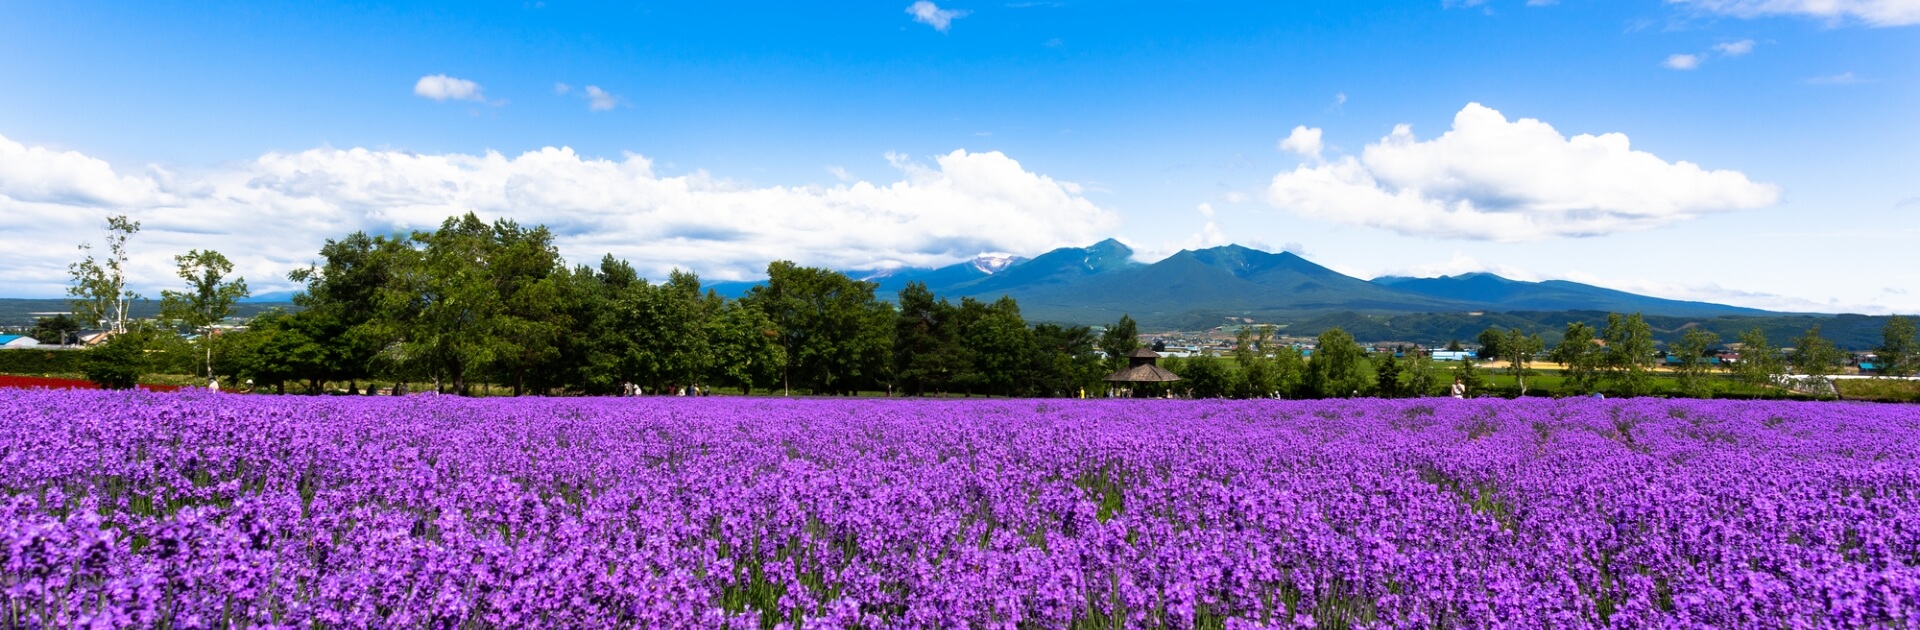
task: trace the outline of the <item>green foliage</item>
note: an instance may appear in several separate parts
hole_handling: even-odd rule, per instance
[[[1326,398],[1339,398],[1355,396],[1370,392],[1373,388],[1373,374],[1367,363],[1364,351],[1350,335],[1338,328],[1322,333],[1319,337],[1312,357],[1307,366],[1307,388],[1315,396]]]
[[[1769,343],[1767,335],[1763,329],[1756,327],[1743,333],[1739,337],[1741,347],[1738,360],[1733,370],[1737,378],[1743,383],[1752,387],[1761,388],[1776,386],[1780,375],[1784,372],[1784,363],[1778,350]]]
[[[1710,365],[1707,354],[1720,344],[1720,335],[1698,328],[1688,330],[1681,340],[1670,349],[1670,355],[1678,358],[1677,370],[1681,395],[1697,398],[1707,398],[1713,395],[1713,383],[1710,377]]]
[[[1656,348],[1651,329],[1642,316],[1638,313],[1626,317],[1616,314],[1609,314],[1607,326],[1601,334],[1606,343],[1603,364],[1606,369],[1607,377],[1616,392],[1628,396],[1642,396],[1651,392],[1653,385],[1653,370]]]
[[[1378,396],[1386,398],[1398,398],[1408,395],[1401,376],[1402,366],[1394,350],[1390,349],[1372,357],[1377,387],[1376,391]]]
[[[1430,356],[1422,352],[1409,352],[1405,364],[1399,374],[1399,390],[1405,395],[1416,397],[1425,397],[1437,395],[1443,386],[1443,375]]]
[[[1882,342],[1876,350],[1876,358],[1878,363],[1883,366],[1882,373],[1888,376],[1910,376],[1920,370],[1920,345],[1916,345],[1916,325],[1913,318],[1896,316],[1889,319],[1882,332]]]
[[[1106,328],[1101,337],[1099,348],[1106,354],[1110,372],[1127,367],[1127,355],[1139,347],[1137,324],[1128,314],[1123,314],[1116,323]]]
[[[1527,379],[1536,373],[1531,367],[1531,363],[1536,355],[1545,349],[1545,343],[1538,334],[1528,335],[1516,327],[1499,336],[1501,352],[1508,365],[1508,374],[1515,378],[1520,395],[1524,396],[1528,391]]]
[[[770,388],[779,382],[780,369],[786,362],[784,350],[777,342],[778,334],[772,321],[755,306],[739,301],[726,301],[715,316],[709,320],[707,333],[713,356],[711,371],[713,379],[720,384],[736,387],[749,394],[758,389]]]
[[[1196,356],[1181,362],[1177,369],[1168,368],[1183,379],[1177,386],[1194,398],[1219,398],[1231,396],[1239,389],[1234,372],[1226,365],[1224,360],[1216,357]]]
[[[0,373],[9,374],[34,375],[72,374],[81,373],[82,360],[87,354],[83,351],[35,349],[9,349],[0,351]]]
[[[29,335],[43,344],[62,345],[78,342],[78,336],[82,329],[80,322],[65,314],[38,318]]]
[[[167,333],[157,328],[136,320],[130,324],[124,332],[111,334],[106,341],[85,350],[80,369],[87,379],[107,389],[132,389],[141,377],[151,372],[156,360],[148,353],[158,344],[160,336]]]
[[[1473,360],[1465,359],[1456,365],[1452,371],[1453,380],[1464,386],[1466,395],[1470,397],[1476,395],[1486,387],[1486,379],[1483,371],[1478,368]]]
[[[801,267],[785,260],[769,264],[767,285],[754,287],[745,298],[766,313],[773,323],[786,358],[782,378],[785,388],[801,387],[819,394],[853,394],[860,388],[882,384],[887,375],[894,317],[891,307],[874,298],[874,283],[853,280],[842,274],[825,269]]]
[[[1477,340],[1481,347],[1476,356],[1483,361],[1495,361],[1506,357],[1511,352],[1503,346],[1509,338],[1508,333],[1502,331],[1497,327],[1488,327],[1478,335]]]
[[[71,308],[85,326],[105,326],[116,333],[128,331],[128,311],[131,303],[141,297],[127,288],[124,276],[127,259],[126,243],[130,236],[140,231],[140,222],[129,220],[124,214],[108,217],[108,257],[103,261],[96,261],[91,252],[91,244],[80,244],[79,249],[86,254],[84,259],[69,266],[71,282],[67,292],[72,297]]]
[[[1820,335],[1820,327],[1815,325],[1796,341],[1795,347],[1789,352],[1789,360],[1797,372],[1808,377],[1807,386],[1818,395],[1833,391],[1828,377],[1837,372],[1846,355],[1831,342]]]
[[[227,279],[234,266],[225,256],[214,250],[190,250],[187,254],[176,256],[177,273],[187,284],[187,291],[162,291],[161,315],[202,333],[199,342],[205,352],[205,359],[201,366],[208,379],[212,377],[213,325],[230,316],[235,302],[250,295],[244,278]]]

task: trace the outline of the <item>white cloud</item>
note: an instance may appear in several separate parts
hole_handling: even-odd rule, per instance
[[[1786,15],[1818,18],[1832,22],[1858,21],[1876,27],[1902,26],[1920,24],[1920,2],[1913,0],[1666,0],[1670,3],[1685,5],[1710,13],[1745,18]]]
[[[1755,40],[1747,39],[1733,42],[1726,42],[1715,45],[1713,48],[1724,56],[1733,57],[1742,56],[1751,53],[1755,47]]]
[[[587,85],[584,89],[584,96],[588,101],[590,111],[610,111],[624,102],[622,97],[609,93],[597,86]]]
[[[856,180],[857,178],[851,174],[848,170],[841,166],[836,165],[827,167],[827,171],[840,181],[845,182],[851,182]]]
[[[1221,199],[1229,203],[1236,204],[1244,202],[1249,197],[1246,193],[1235,191],[1230,191],[1222,194]]]
[[[1118,229],[1119,215],[1086,199],[1080,186],[1031,172],[1003,153],[955,151],[924,162],[890,155],[900,175],[893,181],[794,186],[753,186],[701,173],[661,176],[643,155],[599,160],[553,146],[519,154],[426,154],[358,148],[271,153],[190,176],[118,174],[104,162],[84,155],[27,147],[0,137],[0,267],[12,272],[0,281],[0,295],[59,295],[79,241],[94,240],[106,215],[125,212],[146,226],[133,240],[134,282],[144,293],[175,284],[170,257],[194,247],[227,253],[257,292],[286,289],[285,273],[314,259],[323,241],[361,230],[377,233],[432,228],[445,218],[465,212],[551,227],[564,256],[585,263],[610,252],[655,277],[678,265],[712,279],[754,278],[774,258],[840,269],[951,264],[985,251],[1033,255],[1055,247],[1092,243]]]
[[[1453,129],[1433,140],[1419,141],[1405,124],[1361,153],[1318,165],[1306,165],[1276,175],[1267,190],[1270,204],[1311,218],[1387,229],[1406,235],[1508,241],[1599,235],[1652,228],[1706,214],[1770,206],[1780,197],[1778,187],[1753,182],[1737,171],[1707,170],[1686,161],[1668,162],[1650,153],[1632,150],[1627,136],[1617,133],[1565,137],[1545,122],[1532,119],[1509,121],[1499,112],[1473,102],[1454,117]]]
[[[451,77],[444,74],[422,76],[414,85],[414,93],[418,96],[436,101],[459,100],[485,102],[482,86],[473,81]]]
[[[562,82],[556,82],[554,85],[553,90],[556,95],[564,95],[570,92],[572,88],[569,84]]]
[[[1865,81],[1858,77],[1852,72],[1845,72],[1840,74],[1828,76],[1810,78],[1805,82],[1815,85],[1853,85]]]
[[[1303,157],[1317,160],[1320,159],[1323,148],[1322,139],[1323,133],[1321,129],[1302,126],[1296,126],[1285,139],[1281,140],[1278,146],[1279,149],[1297,154]]]
[[[906,9],[906,13],[913,16],[914,21],[929,25],[941,32],[947,32],[953,20],[965,17],[970,11],[961,10],[941,9],[933,2],[926,0],[918,0]]]
[[[1196,210],[1204,216],[1210,219],[1215,216],[1215,210],[1211,204],[1203,202],[1197,205]]]
[[[1668,68],[1678,70],[1691,70],[1695,69],[1699,66],[1701,59],[1698,55],[1690,54],[1672,54],[1664,60],[1662,65]]]

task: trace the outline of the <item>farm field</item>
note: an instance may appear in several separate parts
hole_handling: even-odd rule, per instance
[[[993,627],[1910,627],[1920,622],[1920,409],[1889,404],[1658,400],[1060,401],[789,400],[754,398],[463,399],[440,396],[349,398],[0,389],[0,626]]]

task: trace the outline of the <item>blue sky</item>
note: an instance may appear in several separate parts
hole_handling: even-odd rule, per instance
[[[98,241],[105,215],[129,213],[148,227],[134,242],[136,281],[152,293],[171,284],[169,257],[193,247],[227,251],[259,290],[286,289],[285,271],[312,259],[322,240],[352,232],[422,228],[464,210],[555,226],[564,255],[583,263],[611,251],[656,276],[677,265],[714,279],[748,278],[775,257],[841,268],[952,263],[983,252],[1021,255],[1118,236],[1150,260],[1181,249],[1230,243],[1293,250],[1346,273],[1434,275],[1486,270],[1529,279],[1566,278],[1659,295],[1795,310],[1920,312],[1920,19],[1920,0],[1455,1],[1160,4],[1139,2],[583,3],[555,1],[439,4],[19,2],[0,25],[0,269],[0,295],[58,296],[79,241]]]

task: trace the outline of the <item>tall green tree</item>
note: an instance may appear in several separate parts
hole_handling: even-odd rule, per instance
[[[1916,321],[1910,317],[1892,316],[1882,330],[1883,341],[1876,351],[1876,361],[1883,366],[1882,373],[1888,376],[1910,376],[1920,369],[1920,345],[1916,345]]]
[[[772,320],[751,303],[739,300],[728,300],[721,305],[716,315],[709,321],[707,334],[713,355],[712,370],[714,382],[740,388],[744,395],[779,384],[780,370],[785,363],[784,349],[777,342],[779,335]]]
[[[1030,363],[1034,379],[1034,391],[1037,395],[1075,397],[1097,388],[1105,374],[1105,364],[1094,352],[1098,340],[1088,327],[1043,323],[1032,327],[1033,343]]]
[[[1223,359],[1209,356],[1194,356],[1182,362],[1175,373],[1182,378],[1182,382],[1176,384],[1194,398],[1219,398],[1231,395],[1235,389],[1234,372],[1227,367]]]
[[[789,390],[796,385],[821,394],[854,394],[861,387],[885,384],[891,352],[894,315],[890,306],[874,298],[875,283],[859,281],[829,270],[799,266],[785,260],[769,264],[767,284],[752,288],[746,297],[772,319],[786,358],[782,385]]]
[[[44,344],[52,344],[65,345],[77,340],[78,335],[82,329],[79,321],[66,314],[62,314],[49,317],[42,317],[37,319],[34,327],[30,333],[31,337]]]
[[[1739,335],[1739,340],[1741,345],[1738,360],[1734,367],[1734,371],[1738,379],[1749,386],[1762,388],[1779,385],[1781,376],[1784,371],[1784,363],[1778,350],[1772,346],[1764,330],[1757,326]]]
[[[143,375],[150,373],[155,366],[156,358],[151,351],[160,343],[160,336],[173,334],[156,327],[149,322],[136,320],[126,325],[125,329],[108,337],[105,341],[84,351],[81,362],[81,370],[86,378],[105,389],[132,389]]]
[[[1372,358],[1376,383],[1376,391],[1378,396],[1385,398],[1399,398],[1407,395],[1402,377],[1403,367],[1394,350],[1389,350],[1379,353]]]
[[[405,371],[395,345],[404,322],[387,301],[387,294],[417,255],[407,240],[356,232],[341,239],[326,241],[320,251],[321,263],[290,272],[288,278],[304,286],[292,299],[300,307],[301,327],[315,331],[326,343],[315,367],[328,380],[350,380],[371,379],[377,371],[396,375]]]
[[[1370,392],[1373,386],[1371,369],[1366,364],[1365,352],[1350,334],[1335,326],[1319,335],[1312,357],[1308,362],[1307,387],[1314,395],[1324,398],[1343,398]]]
[[[959,371],[964,371],[966,359],[959,344],[955,307],[945,299],[939,299],[921,282],[911,282],[898,293],[892,350],[895,381],[903,394],[920,395],[947,390]]]
[[[1721,342],[1719,335],[1697,326],[1688,329],[1680,341],[1671,348],[1670,355],[1678,358],[1677,371],[1680,391],[1686,396],[1698,398],[1710,398],[1713,393],[1711,369],[1708,353]]]
[[[1406,366],[1400,371],[1401,391],[1413,397],[1426,397],[1435,395],[1443,385],[1441,372],[1427,353],[1416,350],[1407,354]]]
[[[984,393],[1014,395],[1017,386],[1025,385],[1027,380],[1025,370],[1034,340],[1022,317],[1017,303],[1010,297],[1004,296],[982,307],[979,316],[966,319],[960,332],[963,341],[969,349],[974,364],[971,371]]]
[[[177,274],[188,285],[185,291],[162,291],[161,316],[183,323],[193,330],[201,332],[200,344],[204,350],[204,374],[209,379],[213,378],[213,326],[231,315],[235,302],[250,295],[244,278],[230,277],[233,266],[225,256],[214,250],[190,250],[187,254],[176,256]]]
[[[1837,372],[1845,354],[1830,341],[1821,336],[1819,324],[1813,324],[1795,343],[1794,347],[1789,354],[1789,359],[1796,371],[1805,377],[1807,387],[1815,393],[1824,395],[1833,391],[1830,376]]]
[[[1515,377],[1520,396],[1525,396],[1529,390],[1527,379],[1536,373],[1530,366],[1536,354],[1545,349],[1545,344],[1538,334],[1527,335],[1518,328],[1511,328],[1500,336],[1500,351],[1507,364],[1509,374]]]
[[[1561,341],[1550,354],[1552,360],[1563,365],[1564,385],[1570,392],[1578,394],[1589,394],[1599,389],[1603,365],[1605,361],[1604,350],[1594,345],[1596,331],[1590,326],[1582,322],[1569,322]]]
[[[1650,393],[1653,387],[1653,370],[1656,348],[1651,328],[1639,313],[1624,317],[1616,313],[1609,315],[1608,323],[1602,334],[1607,344],[1605,358],[1609,378],[1616,390],[1625,396],[1641,396]]]
[[[1123,314],[1116,323],[1106,328],[1101,337],[1100,348],[1106,355],[1110,372],[1125,368],[1128,363],[1127,355],[1140,347],[1136,322],[1127,314]]]
[[[125,273],[128,258],[126,244],[130,237],[140,230],[140,223],[123,215],[108,217],[107,247],[108,253],[104,260],[95,260],[91,244],[83,243],[78,247],[85,255],[84,259],[69,266],[71,281],[68,291],[73,312],[80,317],[84,325],[104,327],[115,334],[127,332],[130,303],[142,298],[126,286]]]
[[[1496,361],[1507,357],[1508,353],[1503,347],[1504,343],[1510,338],[1508,333],[1501,330],[1497,327],[1488,327],[1479,334],[1477,338],[1480,348],[1476,354],[1481,361],[1488,362]]]

